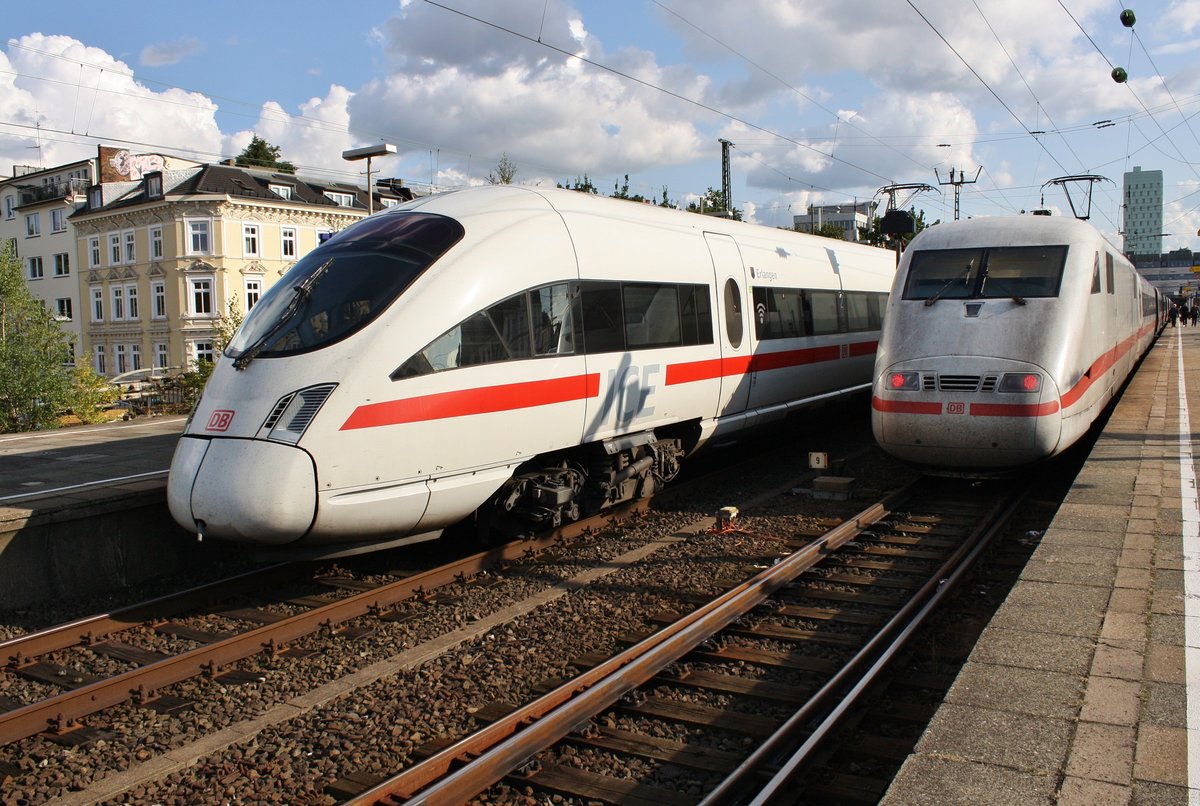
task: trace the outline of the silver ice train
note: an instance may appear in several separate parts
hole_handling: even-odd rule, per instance
[[[873,433],[881,446],[899,458],[938,469],[992,472],[1020,467],[1061,453],[1082,437],[1120,388],[1160,330],[1167,301],[1135,271],[1131,264],[1093,226],[1073,218],[1025,216],[988,218],[940,224],[926,230],[913,240],[900,264],[888,305],[876,360],[872,404]]]
[[[345,229],[298,262],[253,308],[217,364],[175,452],[167,490],[173,518],[202,537],[341,553],[432,539],[450,525],[474,519],[481,530],[514,533],[563,522],[651,491],[676,474],[683,458],[706,441],[848,392],[869,390],[882,313],[894,271],[893,256],[875,248],[568,191],[496,186],[434,195],[376,214]]]

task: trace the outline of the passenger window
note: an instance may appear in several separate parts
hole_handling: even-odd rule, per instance
[[[712,315],[708,285],[687,285],[681,287],[681,333],[683,346],[713,343]]]
[[[504,300],[473,316],[444,333],[394,371],[390,377],[394,380],[450,369],[531,357],[532,353],[529,320],[528,296],[523,293]]]
[[[840,331],[838,311],[838,296],[836,292],[830,291],[806,291],[805,294],[808,299],[813,326],[813,334],[818,335],[836,333]]]
[[[742,305],[740,295],[740,289],[736,281],[731,278],[726,281],[724,289],[724,306],[726,322],[727,335],[730,345],[735,349],[740,347],[743,339],[743,326]]]
[[[1095,255],[1094,264],[1094,271],[1091,292],[1093,294],[1098,294],[1102,292],[1099,256],[1098,251]]]
[[[800,337],[805,335],[802,292],[798,289],[754,288],[756,336],[760,340],[778,339]]]
[[[625,350],[620,283],[595,283],[581,284],[581,301],[585,347],[586,353],[599,353]]]
[[[1108,294],[1115,294],[1114,258],[1112,254],[1106,252],[1105,257],[1106,279]]]
[[[678,294],[675,286],[665,285],[626,284],[623,289],[626,345],[630,349],[657,347],[678,346],[681,342]]]
[[[846,301],[848,329],[851,332],[872,330],[872,320],[871,311],[874,301],[866,292],[846,292],[845,297]]]
[[[536,355],[567,354],[575,353],[574,330],[570,289],[568,284],[562,283],[530,291],[530,304],[533,315],[533,329],[534,351]]]

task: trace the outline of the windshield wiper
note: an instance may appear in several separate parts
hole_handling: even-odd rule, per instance
[[[967,278],[972,270],[973,266],[969,263],[962,274],[954,276],[947,280],[945,284],[936,292],[923,302],[926,307],[932,306],[951,285]]]
[[[311,299],[312,292],[333,262],[332,258],[319,267],[293,288],[293,295],[284,311],[274,325],[245,350],[234,359],[233,365],[236,370],[244,370],[249,364],[293,318],[302,305]]]

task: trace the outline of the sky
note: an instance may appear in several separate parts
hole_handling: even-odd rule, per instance
[[[515,183],[546,186],[589,180],[606,196],[628,182],[629,192],[685,205],[721,184],[721,138],[731,142],[732,202],[750,222],[786,227],[811,204],[852,204],[873,200],[923,212],[926,222],[953,220],[956,191],[961,218],[1016,214],[1044,206],[1068,216],[1075,207],[1120,247],[1122,176],[1135,167],[1164,172],[1164,250],[1200,245],[1200,1],[1158,0],[1131,5],[1137,23],[1123,26],[1119,0],[667,0],[389,0],[258,2],[214,0],[184,11],[141,0],[59,3],[13,3],[4,12],[5,39],[0,45],[0,175],[19,165],[50,167],[96,154],[97,143],[212,162],[237,156],[257,133],[306,175],[365,183],[364,166],[341,159],[343,150],[383,142],[396,145],[397,154],[373,160],[373,170],[425,191],[485,183],[505,158],[516,166]],[[1126,70],[1127,82],[1113,81],[1115,67]],[[1053,183],[1070,175],[1101,179]]]

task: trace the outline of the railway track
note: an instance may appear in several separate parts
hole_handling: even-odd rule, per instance
[[[483,574],[506,563],[543,552],[619,518],[645,511],[648,499],[608,510],[602,515],[553,530],[531,540],[513,542],[423,571],[394,570],[386,580],[365,580],[338,574],[312,575],[309,563],[279,564],[105,614],[74,621],[0,643],[3,673],[44,685],[48,695],[30,703],[0,695],[0,746],[39,734],[65,745],[80,746],[105,737],[103,724],[83,724],[80,720],[126,702],[161,712],[186,708],[189,702],[159,693],[164,687],[201,677],[236,685],[260,679],[254,668],[234,668],[234,663],[262,655],[303,656],[298,640],[320,632],[352,639],[371,629],[369,621],[404,618],[397,605],[413,598],[433,596],[438,589],[454,583],[481,583]],[[277,590],[288,585],[308,587],[303,593],[263,606],[239,606],[227,604],[261,589]],[[106,677],[79,670],[101,656],[132,668]],[[174,642],[177,653],[141,647],[147,632]],[[227,629],[217,631],[210,626],[214,616],[222,618]],[[185,614],[197,616],[204,626],[197,626]]]
[[[580,672],[523,707],[496,705],[475,714],[483,728],[444,747],[427,746],[423,760],[382,781],[373,775],[348,776],[330,788],[330,795],[351,803],[461,803],[486,792],[489,803],[542,794],[621,804],[769,802],[790,787],[792,777],[839,719],[941,601],[1013,512],[1018,496],[1007,490],[980,495],[962,483],[922,480],[795,549],[789,556],[686,614],[662,614],[662,628],[646,636],[630,636],[628,649],[612,656],[584,656],[571,663]],[[657,723],[649,734],[625,726]]]

